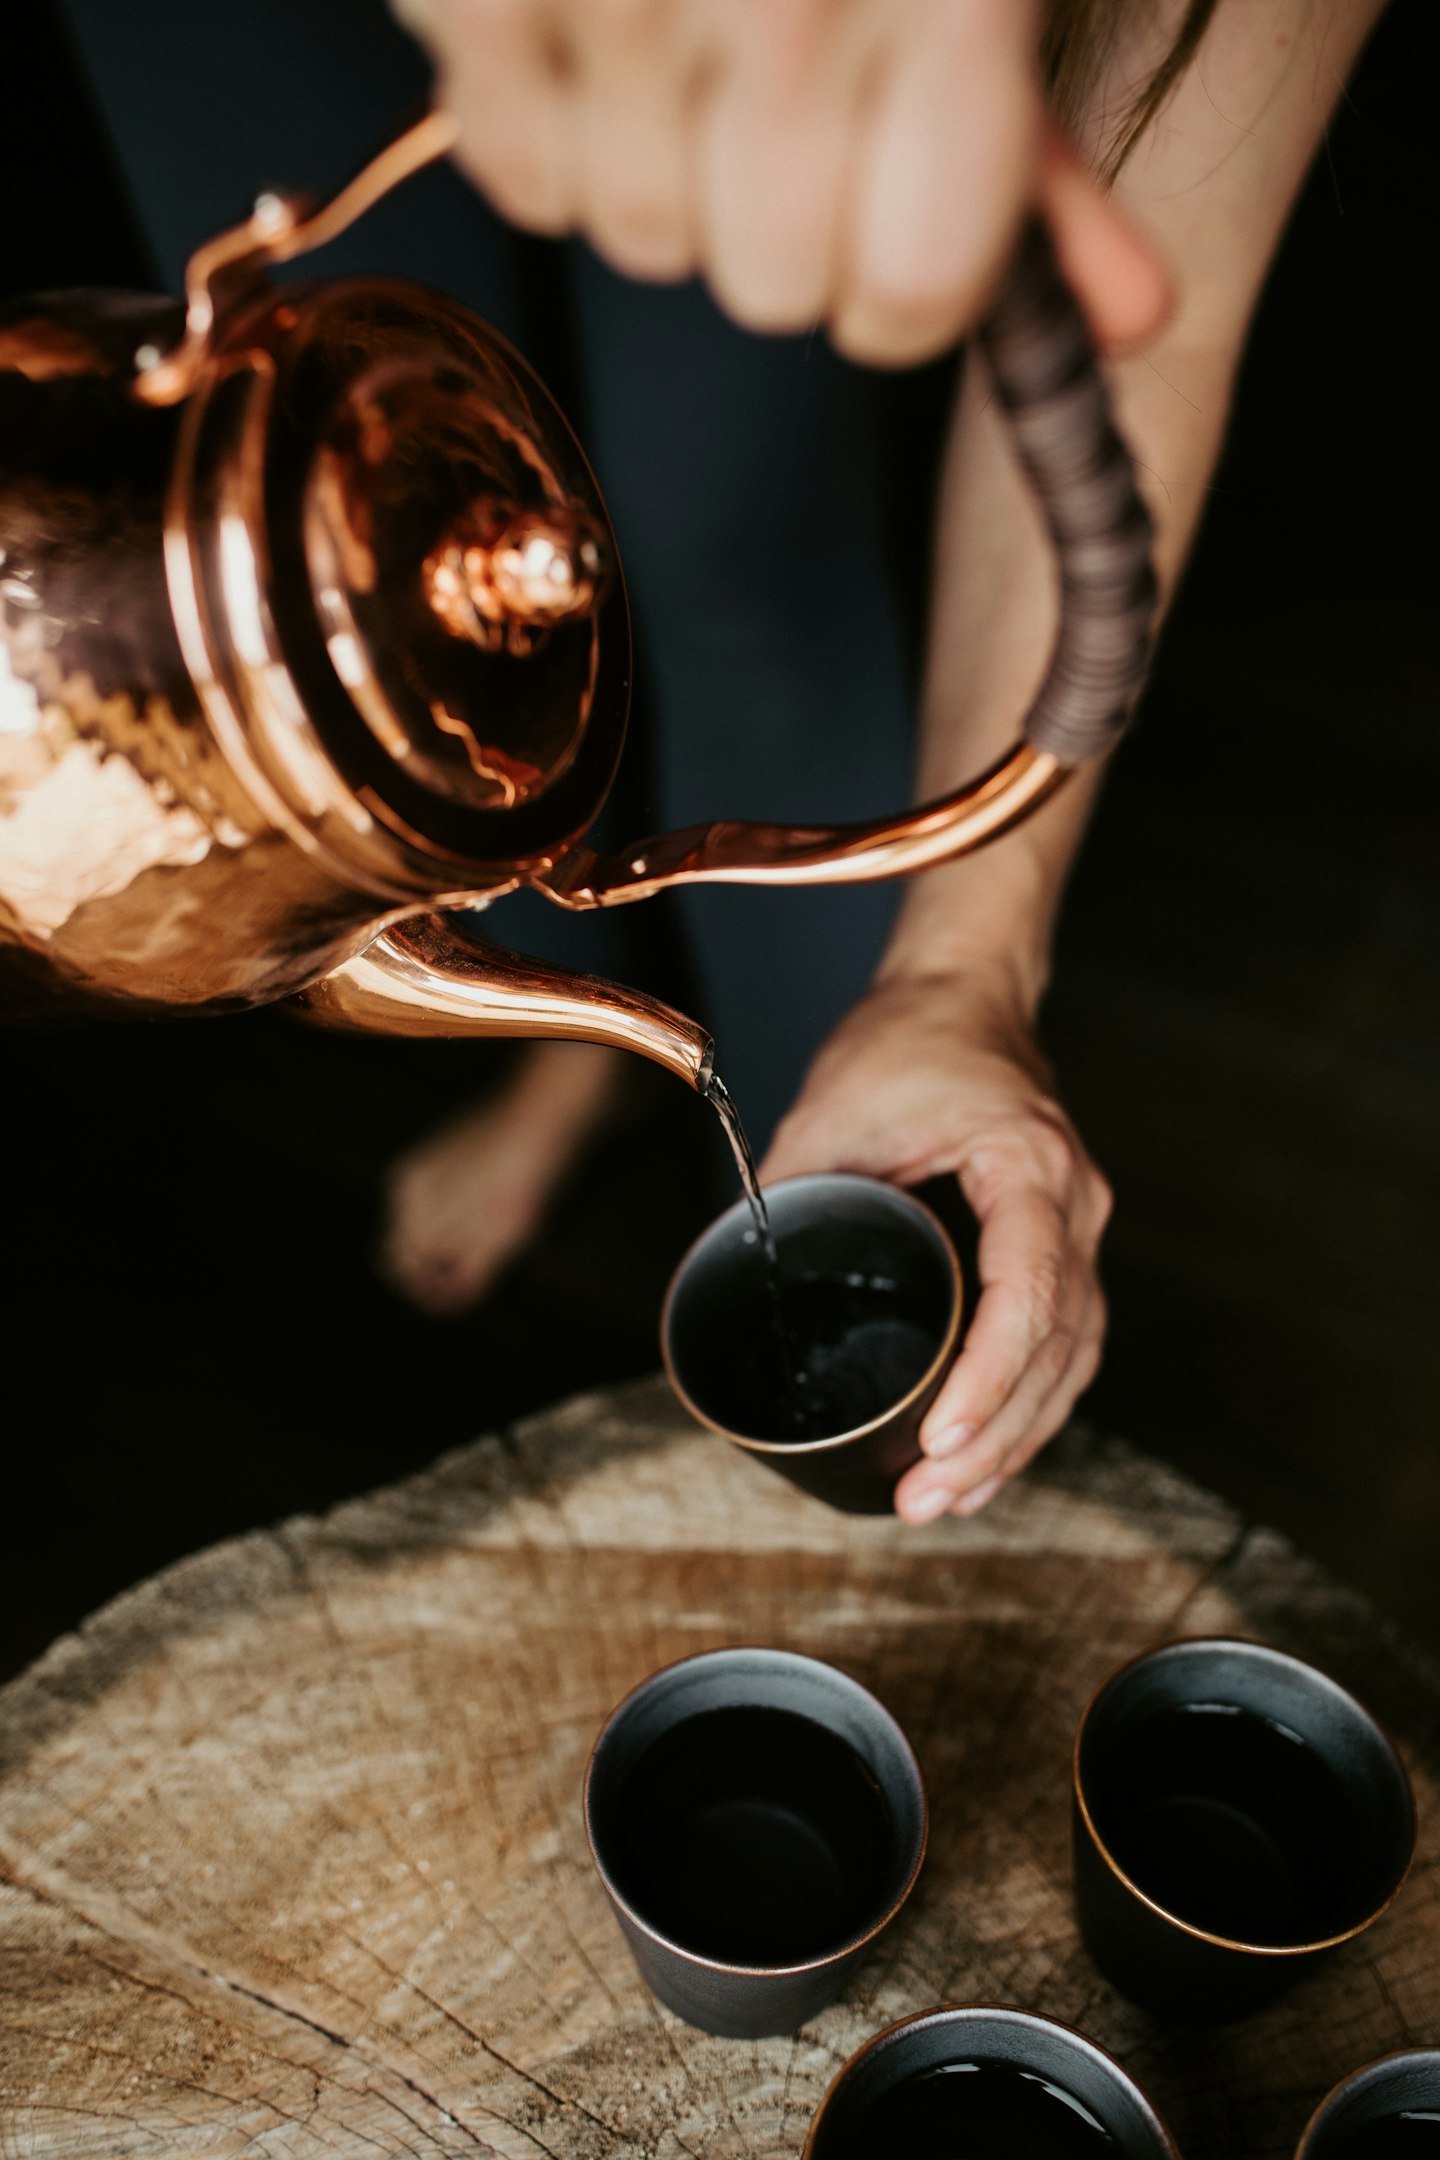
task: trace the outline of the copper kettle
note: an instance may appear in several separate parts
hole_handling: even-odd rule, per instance
[[[0,311],[0,1016],[25,1019],[77,1007],[134,1015],[228,1011],[288,997],[324,1023],[410,1035],[558,1035],[627,1045],[706,1087],[711,1045],[700,1027],[635,992],[514,956],[451,930],[444,908],[482,905],[527,884],[569,909],[619,904],[685,881],[853,881],[913,871],[975,847],[1019,821],[1120,730],[1143,674],[1153,601],[1149,530],[1077,309],[1034,226],[980,336],[1059,551],[1063,619],[1050,672],[1013,750],[956,795],[904,815],[837,830],[717,822],[601,857],[583,844],[623,748],[630,674],[629,620],[615,540],[583,453],[541,384],[509,346],[457,304],[411,285],[381,279],[271,286],[264,268],[322,243],[452,141],[449,117],[435,112],[400,136],[325,206],[266,195],[248,221],[191,258],[185,303],[88,293],[40,297]]]

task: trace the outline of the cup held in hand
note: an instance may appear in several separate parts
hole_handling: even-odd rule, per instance
[[[766,1190],[766,1199],[779,1258],[778,1295],[772,1294],[764,1255],[743,1199],[710,1226],[685,1255],[669,1286],[662,1321],[662,1347],[667,1370],[678,1395],[695,1417],[814,1496],[846,1512],[887,1513],[899,1478],[920,1456],[919,1429],[954,1356],[961,1319],[961,1271],[952,1244],[935,1215],[913,1195],[877,1180],[837,1173],[787,1179]]]

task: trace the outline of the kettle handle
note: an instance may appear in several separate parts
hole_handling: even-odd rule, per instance
[[[1032,218],[994,305],[977,334],[1021,462],[1038,499],[1059,560],[1060,620],[1049,667],[1015,744],[994,766],[951,795],[899,816],[844,827],[802,828],[731,821],[688,828],[607,857],[581,846],[530,882],[568,908],[603,907],[645,897],[669,885],[700,882],[795,883],[868,881],[923,869],[974,849],[1016,825],[1061,785],[1073,766],[1114,747],[1146,677],[1156,596],[1151,519],[1138,489],[1132,460],[1112,421],[1109,396],[1083,314],[1060,272],[1045,225]]]
[[[1153,524],[1137,484],[1133,459],[1113,423],[1108,391],[1081,308],[1062,276],[1047,229],[1037,218],[1026,226],[1017,258],[979,335],[999,399],[1008,416],[1018,459],[1029,477],[1056,549],[1061,600],[1059,624],[1049,669],[1022,726],[1024,741],[1069,765],[1108,751],[1120,740],[1146,678],[1158,589],[1152,560]]]
[[[204,242],[188,258],[185,273],[186,310],[183,337],[167,350],[145,345],[136,356],[137,372],[132,388],[138,402],[163,408],[188,398],[211,351],[220,297],[229,282],[262,270],[266,264],[288,262],[333,240],[403,181],[448,153],[458,134],[453,115],[436,108],[400,128],[366,164],[334,194],[317,204],[304,195],[261,194],[247,219]]]

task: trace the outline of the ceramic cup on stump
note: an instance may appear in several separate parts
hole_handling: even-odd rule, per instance
[[[1440,2049],[1416,2049],[1389,2055],[1353,2073],[1332,2090],[1311,2119],[1297,2149],[1295,2160],[1423,2160],[1440,2152]]]
[[[662,1351],[671,1382],[691,1414],[807,1492],[846,1512],[889,1513],[897,1480],[920,1456],[919,1429],[956,1352],[962,1305],[960,1268],[952,1243],[933,1212],[908,1192],[870,1178],[834,1173],[782,1180],[764,1193],[778,1256],[778,1290],[773,1289],[748,1203],[740,1201],[707,1229],[689,1250],[670,1283],[662,1319]]]
[[[908,2017],[875,2036],[842,2067],[812,2120],[802,2160],[951,2160],[956,2153],[1003,2153],[1034,2160],[1179,2160],[1169,2132],[1140,2087],[1110,2055],[1080,2033],[1038,2014],[1000,2005],[940,2007]]]
[[[1171,1643],[1125,1665],[1103,1685],[1081,1719],[1073,1759],[1074,1885],[1082,1934],[1096,1964],[1118,1989],[1160,2016],[1198,2024],[1222,2024],[1261,2007],[1338,1945],[1373,1925],[1395,1897],[1409,1868],[1417,1832],[1412,1792],[1394,1747],[1369,1713],[1335,1681],[1294,1657],[1251,1641],[1212,1639]]]
[[[585,1826],[594,1864],[645,1981],[664,2004],[694,2025],[724,2036],[749,2038],[793,2032],[830,2001],[894,1922],[912,1891],[924,1857],[928,1816],[920,1773],[902,1730],[880,1703],[853,1679],[818,1661],[772,1648],[735,1648],[690,1657],[645,1679],[612,1713],[595,1743],[584,1785]]]

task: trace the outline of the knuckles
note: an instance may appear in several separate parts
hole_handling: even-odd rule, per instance
[[[859,365],[881,368],[896,368],[922,364],[942,353],[950,341],[948,320],[943,326],[932,323],[903,327],[890,318],[867,311],[859,314],[848,303],[837,311],[828,324],[833,345],[846,358]]]
[[[1024,1282],[1024,1313],[1027,1336],[1039,1345],[1036,1356],[1042,1355],[1061,1332],[1060,1316],[1062,1309],[1068,1256],[1063,1249],[1044,1252],[1031,1266]]]
[[[908,342],[933,336],[947,339],[952,327],[964,318],[970,294],[969,285],[927,275],[925,266],[919,260],[903,266],[891,259],[866,261],[846,298],[846,312],[860,322],[883,326],[886,334]]]
[[[1029,1143],[1033,1161],[1042,1183],[1049,1190],[1058,1194],[1068,1193],[1074,1182],[1080,1158],[1078,1144],[1067,1127],[1058,1123],[1053,1115],[1036,1117]]]
[[[1058,1384],[1070,1365],[1075,1350],[1076,1338],[1073,1328],[1063,1324],[1056,1324],[1036,1352],[1032,1362],[1041,1382],[1048,1389]]]
[[[527,32],[534,22],[534,11],[530,0],[430,0],[429,9],[435,36],[443,43],[455,44],[462,40],[490,33]],[[415,0],[407,0],[407,5],[413,5]]]
[[[684,220],[672,205],[655,197],[632,193],[596,204],[586,221],[600,250],[622,274],[640,277],[671,278],[685,275],[693,265],[693,254]]]
[[[1089,1341],[1076,1357],[1074,1368],[1074,1385],[1070,1400],[1072,1404],[1091,1384],[1097,1375],[1102,1361],[1103,1339],[1097,1335]]]
[[[788,289],[764,275],[763,268],[754,265],[747,271],[730,264],[722,271],[712,266],[708,282],[719,304],[742,328],[756,333],[772,335],[798,334],[813,326],[818,309],[794,287]]]
[[[628,39],[656,32],[665,16],[673,11],[668,0],[585,0],[581,15],[588,18],[591,32],[602,37],[616,36]]]

